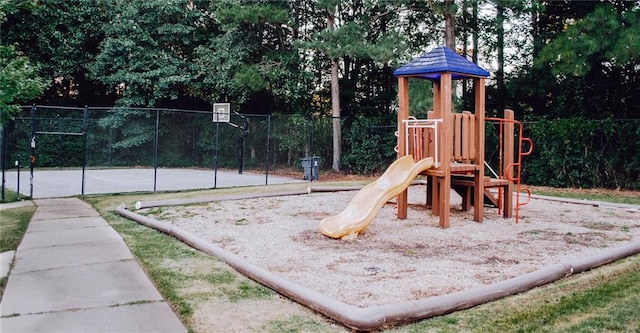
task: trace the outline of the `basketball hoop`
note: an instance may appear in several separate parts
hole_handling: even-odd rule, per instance
[[[230,103],[214,103],[213,106],[213,122],[230,122]]]

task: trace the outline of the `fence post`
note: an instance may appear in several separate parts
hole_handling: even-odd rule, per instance
[[[34,176],[34,168],[36,160],[35,153],[35,144],[36,122],[36,116],[37,108],[35,104],[33,104],[31,110],[31,127],[32,131],[31,134],[31,139],[29,144],[31,153],[30,158],[30,197],[33,198]]]
[[[160,111],[156,109],[156,116],[154,134],[154,150],[153,154],[154,174],[154,180],[153,191],[155,194],[157,187],[157,159],[158,151],[159,129],[159,121]]]
[[[1,143],[1,148],[0,146],[1,154],[0,156],[2,171],[1,198],[3,202],[6,200],[5,194],[5,190],[7,161],[7,141],[6,137],[7,133],[7,123],[6,120],[0,129]],[[19,191],[18,194],[19,197]]]
[[[270,144],[270,129],[271,115],[267,115],[267,133],[266,148],[265,169],[265,185],[268,185],[269,165]]]
[[[16,178],[17,186],[17,201],[20,201],[20,168],[21,168],[19,160],[19,156],[18,154],[18,159],[16,160],[15,165],[17,169],[17,180]],[[4,196],[4,187],[3,190],[3,200],[5,199]]]
[[[87,147],[88,125],[88,107],[86,104],[84,108],[83,125],[82,131],[83,135],[83,152],[84,154],[83,159],[82,174],[81,195],[84,196],[85,192],[85,172],[87,161]]]
[[[220,114],[216,113],[216,124],[215,138],[214,159],[214,180],[213,189],[217,188],[217,178],[218,162],[219,142],[219,125],[220,123],[218,118]]]
[[[246,136],[248,135],[249,131],[249,123],[248,119],[244,116],[240,115],[243,119],[243,125],[239,128],[241,132],[239,144],[239,169],[238,173],[242,175],[244,168],[244,155],[246,140]]]
[[[309,147],[310,145],[310,155],[314,157],[315,151],[315,141],[316,123],[316,119],[314,115],[310,115],[311,119],[311,127],[309,141],[310,139]]]

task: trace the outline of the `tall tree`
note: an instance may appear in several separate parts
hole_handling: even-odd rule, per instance
[[[340,107],[340,93],[338,72],[339,68],[338,59],[335,57],[330,57],[331,67],[331,106],[333,142],[333,152],[332,169],[335,171],[340,171],[341,149],[342,142],[341,135],[341,129],[340,116],[341,112]],[[332,31],[336,30],[335,23],[335,6],[332,8],[327,8],[327,30]]]
[[[443,35],[436,30],[431,8],[423,0],[417,1],[410,0],[389,2],[368,1],[345,1],[325,0],[315,2],[315,8],[324,12],[326,24],[320,30],[320,25],[316,25],[310,39],[304,45],[315,54],[317,59],[322,59],[326,65],[317,67],[328,75],[320,83],[320,87],[339,87],[339,97],[332,99],[331,111],[335,128],[333,168],[339,170],[340,162],[338,147],[346,149],[338,141],[343,135],[338,136],[338,125],[349,127],[357,115],[378,116],[392,112],[395,99],[394,82],[391,72],[394,66],[410,57],[415,52],[424,51],[424,46],[435,39],[436,34]],[[331,88],[328,88],[327,98],[331,98]],[[338,83],[333,85],[337,71]],[[339,99],[339,120],[337,117]]]
[[[508,70],[519,67],[530,61],[531,38],[528,29],[529,25],[523,23],[523,18],[527,16],[530,5],[529,0],[469,0],[472,12],[469,20],[462,20],[461,30],[470,29],[473,47],[473,51],[471,55],[471,60],[484,66],[491,70],[494,74],[489,82],[487,93],[487,112],[496,112],[501,115],[501,110],[507,107],[508,95],[506,84],[509,78]]]
[[[558,105],[565,114],[580,115],[590,118],[600,118],[608,116],[627,118],[633,117],[640,99],[635,90],[640,79],[637,69],[640,65],[640,48],[634,46],[640,42],[640,5],[636,3],[613,2],[606,4],[596,4],[592,11],[582,18],[567,21],[564,31],[542,49],[536,63],[538,69],[548,68],[556,83],[562,86],[554,98],[563,104]]]
[[[106,87],[88,76],[88,71],[98,52],[98,46],[104,36],[102,29],[104,22],[109,21],[101,1],[83,0],[71,0],[67,1],[8,1],[21,5],[19,10],[10,12],[2,26],[2,34],[3,43],[14,44],[16,49],[34,63],[40,64],[38,73],[50,83],[39,102],[68,105],[75,105],[113,103],[113,99],[108,96]]]
[[[0,127],[12,119],[13,116],[19,112],[21,103],[28,102],[42,94],[47,85],[47,81],[38,76],[37,71],[37,67],[32,64],[27,57],[16,51],[13,46],[0,45]]]
[[[505,65],[505,59],[504,55],[505,51],[505,33],[504,29],[505,13],[504,14],[505,9],[502,0],[496,0],[496,15],[497,55],[496,87],[496,107],[499,112],[505,108],[504,100],[505,90],[505,75],[504,71]]]
[[[527,62],[514,70],[515,76],[506,84],[512,103],[527,111],[528,116],[538,118],[542,117],[559,118],[575,116],[589,118],[630,117],[637,103],[638,94],[631,91],[637,80],[637,54],[637,48],[629,47],[634,44],[638,29],[636,24],[639,6],[636,2],[612,1],[603,2],[583,1],[534,1],[532,7],[534,11],[531,32],[534,37],[531,54],[535,56],[531,62]]]
[[[123,154],[127,154],[130,147],[140,147],[153,141],[154,136],[152,116],[157,115],[145,110],[139,110],[134,107],[172,107],[179,108],[194,95],[193,82],[194,78],[193,49],[200,41],[203,32],[203,12],[198,5],[202,2],[187,0],[166,1],[162,0],[117,0],[101,2],[102,9],[109,15],[103,26],[105,37],[100,46],[100,51],[90,68],[91,76],[108,87],[116,97],[116,107],[106,117],[100,118],[99,126],[121,132],[117,140],[112,143],[112,148],[121,149]],[[169,121],[167,116],[160,121]]]
[[[119,1],[105,3],[105,9],[113,15],[105,26],[106,37],[100,46],[101,50],[91,70],[93,77],[121,93],[117,104],[131,106],[155,106],[161,104],[166,105],[172,101],[188,94],[193,78],[193,67],[191,63],[191,53],[199,31],[202,12],[197,10],[196,3],[186,0],[170,2],[162,0],[141,0]]]
[[[41,95],[48,84],[45,80],[37,75],[37,65],[32,64],[29,58],[17,51],[14,45],[7,45],[3,39],[0,47],[0,131],[4,130],[4,124],[8,123],[20,109],[19,105]],[[20,10],[32,10],[27,3],[0,2],[0,25],[4,26],[5,23],[8,19],[7,15],[11,15]]]
[[[225,100],[240,105],[243,112],[256,113],[290,113],[299,112],[310,104],[311,88],[311,73],[304,69],[305,59],[295,45],[295,37],[298,33],[296,6],[287,2],[230,1],[211,4],[209,10],[216,19],[208,24],[210,35],[196,50],[195,62],[198,69],[198,89],[203,98],[213,101]]]
[[[445,40],[445,45],[451,49],[455,51],[456,50],[455,37],[455,19],[457,8],[454,0],[444,0],[444,5],[443,7]]]

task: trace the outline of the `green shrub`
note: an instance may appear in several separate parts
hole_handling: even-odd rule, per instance
[[[396,130],[394,123],[385,117],[367,118],[363,117],[359,117],[353,122],[349,132],[345,135],[345,140],[348,150],[343,157],[343,165],[351,172],[359,174],[370,174],[381,171],[393,161],[396,155],[394,148],[397,142],[394,133]]]
[[[640,189],[640,139],[640,129],[637,121],[591,120],[576,118],[552,120],[543,120],[526,125],[534,142],[534,150],[531,156],[525,157],[524,163],[527,167],[527,172],[523,174],[525,182],[534,185],[544,185],[558,187],[592,188],[596,187]]]

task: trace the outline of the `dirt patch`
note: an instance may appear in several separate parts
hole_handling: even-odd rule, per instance
[[[640,210],[626,210],[532,199],[520,212],[520,221],[516,224],[514,219],[503,219],[495,208],[487,208],[483,224],[472,221],[473,213],[459,211],[460,198],[452,194],[451,228],[445,229],[438,228],[438,217],[431,215],[424,205],[426,186],[412,186],[409,191],[409,210],[407,220],[397,220],[391,203],[385,205],[370,226],[354,240],[333,240],[320,234],[318,228],[321,218],[337,214],[344,209],[356,192],[314,193],[307,195],[220,202],[164,209],[157,217],[241,256],[252,262],[308,287],[353,305],[362,306],[399,302],[455,292],[512,278],[569,259],[588,256],[609,248],[640,238]],[[200,318],[199,311],[193,314],[198,327],[206,327],[206,318]],[[216,316],[215,325],[222,325],[220,316]],[[242,311],[235,308],[243,304],[235,304],[231,311]],[[154,215],[154,210],[147,210],[147,214]]]
[[[193,329],[197,332],[256,332],[265,331],[263,323],[275,320],[306,315],[301,309],[294,309],[284,306],[278,303],[286,303],[286,299],[271,300],[255,301],[256,300],[233,302],[229,302],[222,304],[203,303],[196,307],[193,316]],[[247,318],[252,318],[252,320],[247,321]]]

